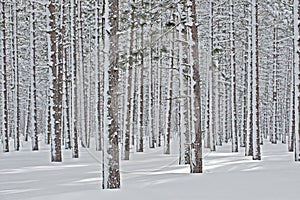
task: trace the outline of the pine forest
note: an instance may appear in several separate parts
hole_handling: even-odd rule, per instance
[[[295,200],[299,198],[300,170],[300,11],[299,0],[124,0],[0,0],[0,138],[0,200],[81,199],[85,198],[94,199],[188,199],[195,200],[280,199]],[[118,189],[106,194],[106,189]]]

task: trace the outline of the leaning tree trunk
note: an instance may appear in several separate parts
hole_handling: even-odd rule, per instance
[[[119,72],[117,67],[118,59],[118,38],[117,34],[118,28],[118,19],[119,6],[118,1],[112,0],[104,0],[104,18],[105,22],[104,45],[104,121],[103,154],[103,180],[102,185],[103,189],[113,189],[120,188],[119,154],[118,133],[118,97],[117,93]]]

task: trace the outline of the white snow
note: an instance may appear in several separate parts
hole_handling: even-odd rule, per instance
[[[76,200],[85,199],[94,200],[98,199],[113,200],[122,199],[141,200],[169,199],[176,200],[182,199],[199,200],[241,200],[299,200],[300,174],[300,163],[293,162],[293,153],[288,153],[286,145],[281,144],[273,145],[266,142],[262,147],[262,161],[254,161],[249,157],[244,157],[244,151],[237,153],[231,153],[231,145],[226,144],[222,147],[218,147],[217,152],[204,152],[204,174],[189,174],[189,166],[178,166],[178,153],[174,151],[177,146],[173,146],[171,155],[163,155],[163,148],[153,149],[147,149],[145,153],[133,153],[130,161],[121,161],[122,190],[101,190],[101,183],[101,152],[81,150],[80,159],[71,159],[71,151],[64,151],[64,163],[50,163],[50,150],[48,146],[41,146],[41,152],[31,152],[29,143],[19,152],[0,153],[0,200]]]

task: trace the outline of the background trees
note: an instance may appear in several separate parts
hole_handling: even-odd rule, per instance
[[[1,141],[4,151],[22,149],[23,142],[31,142],[33,150],[37,150],[42,143],[51,144],[52,148],[51,161],[62,161],[61,153],[63,148],[71,149],[70,156],[78,159],[80,147],[103,150],[103,168],[119,180],[119,146],[122,159],[129,160],[131,152],[144,152],[147,148],[163,147],[166,154],[176,151],[180,151],[179,164],[190,164],[192,172],[202,172],[202,140],[205,148],[215,151],[224,143],[232,143],[232,152],[245,151],[245,156],[251,156],[255,159],[261,159],[260,147],[266,139],[273,143],[288,143],[290,151],[299,150],[298,129],[298,112],[297,29],[297,1],[251,1],[247,0],[185,1],[178,0],[158,1],[145,0],[119,1],[41,0],[21,1],[17,0],[9,1],[1,0],[1,7],[1,111]],[[103,188],[116,188],[120,186],[118,182],[112,183],[104,172],[105,181]],[[170,148],[178,142],[179,150]],[[110,171],[110,164],[115,167]]]

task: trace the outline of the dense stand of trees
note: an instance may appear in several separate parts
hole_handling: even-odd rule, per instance
[[[103,167],[103,188],[120,188],[120,159],[129,160],[131,152],[142,152],[147,148],[162,147],[165,154],[173,153],[171,142],[179,142],[179,164],[190,164],[191,173],[202,173],[202,147],[215,151],[224,143],[231,143],[233,152],[244,150],[246,156],[251,156],[258,161],[262,157],[260,148],[267,139],[272,143],[287,143],[288,151],[295,151],[295,160],[300,161],[299,121],[299,0],[273,1],[242,0],[188,1],[176,0],[132,0],[128,1],[100,0],[83,1],[79,0],[32,0],[28,1],[14,0],[10,1],[0,0],[0,38],[1,88],[0,139],[4,152],[22,150],[23,142],[31,142],[32,150],[37,151],[42,143],[51,145],[51,162],[61,162],[63,149],[71,149],[71,156],[76,159],[80,156],[79,147],[92,148],[102,151]]]

